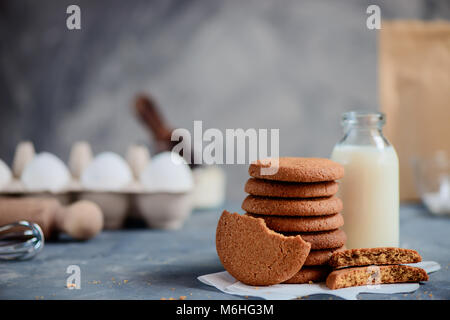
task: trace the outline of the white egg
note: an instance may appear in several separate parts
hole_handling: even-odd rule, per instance
[[[10,182],[12,175],[10,168],[5,164],[5,162],[0,159],[0,189],[2,189],[4,187]]]
[[[142,184],[147,191],[158,192],[186,192],[192,190],[194,184],[192,172],[184,159],[176,153],[170,152],[163,152],[152,158],[152,160],[143,171],[140,176],[140,180]]]
[[[32,191],[49,191],[56,192],[61,190],[69,184],[70,180],[70,174],[65,164],[57,157],[51,153],[43,152],[44,153],[37,154],[25,167],[21,176],[21,179],[26,188]]]
[[[130,168],[124,159],[116,153],[110,152],[105,152],[96,156],[83,172],[81,179],[81,184],[87,189],[99,191],[116,191],[121,189],[132,181],[132,173]]]

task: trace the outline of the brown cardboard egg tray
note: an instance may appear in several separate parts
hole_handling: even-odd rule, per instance
[[[146,192],[137,180],[118,191],[98,191],[83,189],[80,183],[74,179],[69,184],[65,189],[57,192],[45,191],[30,191],[25,188],[19,179],[13,178],[0,192],[0,196],[20,196],[43,197],[53,197],[59,200],[64,206],[79,200],[89,200],[94,202],[100,206],[104,215],[104,229],[117,229],[122,227],[126,217],[130,215],[144,219],[148,226],[153,228],[168,229],[177,229],[181,227],[190,214],[193,207],[192,192],[182,192],[178,193],[166,192]]]
[[[27,190],[17,174],[0,190],[0,196],[17,196],[50,197],[56,198],[64,205],[68,205],[75,201],[82,200],[91,200],[99,205],[104,215],[104,229],[117,229],[122,227],[127,216],[143,219],[149,227],[161,229],[179,229],[190,215],[193,208],[198,203],[198,207],[207,207],[216,206],[222,203],[224,196],[225,180],[222,170],[216,167],[207,167],[193,170],[194,184],[194,190],[187,192],[150,192],[146,190],[135,176],[132,182],[119,190],[113,191],[90,190],[83,187],[70,169],[72,175],[70,183],[56,193],[46,190]],[[215,194],[206,195],[208,199],[198,195],[199,191],[203,193],[205,189],[214,190]],[[134,173],[132,164],[128,162]]]

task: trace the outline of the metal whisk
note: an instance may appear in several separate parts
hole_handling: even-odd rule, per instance
[[[44,236],[42,230],[37,224],[26,221],[21,221],[5,225],[0,227],[0,260],[22,260],[29,259],[36,255],[40,251],[41,251],[44,245]]]

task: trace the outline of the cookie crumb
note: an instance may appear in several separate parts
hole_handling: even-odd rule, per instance
[[[184,300],[188,297],[184,296],[181,296],[180,295],[179,300]]]
[[[308,281],[308,284],[313,284],[313,281]]]
[[[128,283],[129,280],[123,280],[124,284]]]

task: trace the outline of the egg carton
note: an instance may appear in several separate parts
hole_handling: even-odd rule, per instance
[[[4,162],[0,160],[0,196],[19,196],[54,197],[66,205],[78,200],[89,200],[98,204],[103,211],[105,229],[117,229],[122,227],[127,215],[143,219],[149,227],[164,229],[179,229],[191,214],[193,208],[203,209],[216,207],[223,203],[225,196],[225,175],[221,169],[213,166],[201,167],[191,170],[184,160],[177,153],[163,152],[151,158],[148,149],[141,145],[133,145],[128,148],[126,160],[117,154],[110,152],[101,153],[94,157],[90,145],[86,142],[77,142],[72,146],[68,166],[54,155],[46,152],[36,154],[32,142],[21,142],[16,149],[11,170]]]

